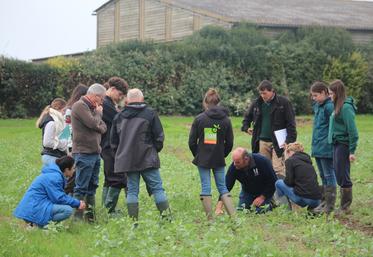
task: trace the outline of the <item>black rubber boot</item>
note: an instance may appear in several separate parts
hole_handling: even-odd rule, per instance
[[[110,187],[109,186],[105,202],[105,206],[108,210],[108,213],[112,213],[115,212],[115,208],[116,208],[119,196],[121,190],[120,188]]]
[[[171,210],[170,210],[168,201],[166,199],[166,201],[158,203],[156,203],[157,209],[158,209],[160,213],[161,219],[166,221],[171,222],[172,220]]]
[[[104,185],[102,192],[102,198],[101,205],[104,206],[105,206],[106,196],[107,198],[108,190],[109,188],[105,186]]]
[[[87,206],[86,211],[84,214],[84,219],[90,223],[93,223],[95,220],[95,195],[87,195],[86,198],[86,202]]]
[[[139,209],[139,204],[137,203],[127,203],[128,214],[130,218],[131,218],[135,221],[139,220],[138,219]]]
[[[84,210],[75,209],[75,210],[74,214],[73,219],[79,221],[83,221]],[[79,201],[84,200],[85,200],[85,197],[78,194],[74,193],[73,197],[79,200]]]

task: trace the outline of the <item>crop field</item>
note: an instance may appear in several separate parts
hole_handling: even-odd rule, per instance
[[[217,217],[211,222],[207,222],[199,199],[200,181],[197,169],[191,162],[192,157],[187,144],[192,117],[162,116],[161,120],[165,131],[165,144],[161,154],[161,174],[165,190],[170,202],[173,218],[171,224],[161,221],[153,200],[146,194],[145,185],[141,181],[139,226],[133,230],[132,222],[126,215],[124,192],[120,196],[118,209],[122,210],[123,214],[116,218],[109,217],[100,205],[103,176],[102,169],[100,176],[100,186],[97,191],[96,200],[97,222],[93,224],[76,222],[71,219],[58,224],[51,224],[47,230],[35,229],[27,229],[24,222],[13,217],[12,212],[34,178],[40,173],[41,163],[41,131],[35,127],[35,120],[0,120],[0,256],[33,256],[37,257],[44,256],[74,257],[79,256],[373,256],[373,116],[361,116],[356,117],[360,138],[356,155],[358,160],[352,165],[351,176],[354,184],[353,193],[352,214],[338,219],[324,216],[310,217],[304,209],[292,213],[282,206],[265,215],[256,215],[252,213],[240,212],[232,219],[225,215]],[[306,146],[306,152],[310,152],[312,125],[312,118],[308,116],[297,117],[298,140]],[[232,118],[235,136],[235,146],[250,147],[250,136],[240,132],[241,118]],[[232,194],[236,204],[238,198],[239,186],[237,182]],[[217,200],[218,194],[213,183],[213,198]],[[231,161],[231,156],[227,156],[227,166]],[[337,197],[337,207],[340,201]]]

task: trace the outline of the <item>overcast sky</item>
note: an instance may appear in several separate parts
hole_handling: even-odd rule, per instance
[[[92,12],[108,0],[0,0],[0,55],[26,60],[63,54],[67,54],[79,52],[96,48],[96,16],[92,16]]]

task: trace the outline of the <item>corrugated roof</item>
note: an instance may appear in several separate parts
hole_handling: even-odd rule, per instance
[[[307,26],[311,25],[340,27],[350,29],[364,29],[373,30],[373,2],[365,2],[341,0],[166,0],[168,1],[157,0],[161,2],[166,2],[176,5],[180,7],[198,12],[198,10],[211,12],[225,17],[232,21],[248,21],[262,25]]]
[[[311,25],[320,26],[330,26],[351,29],[373,30],[373,2],[368,2],[341,0],[151,0],[173,5],[205,15],[214,14],[221,17],[230,22],[249,21],[260,25],[277,26],[307,26]],[[96,12],[114,0],[111,0],[94,11]]]

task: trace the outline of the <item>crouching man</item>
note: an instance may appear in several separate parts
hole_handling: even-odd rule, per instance
[[[251,209],[254,205],[256,213],[263,213],[272,209],[271,202],[275,189],[276,176],[270,160],[260,154],[252,153],[251,155],[246,149],[239,147],[233,151],[232,156],[233,163],[230,166],[226,175],[226,185],[228,190],[231,191],[237,179],[241,185],[241,191],[239,197],[238,207],[241,208]],[[220,203],[219,203],[215,213],[220,213],[219,207]]]

